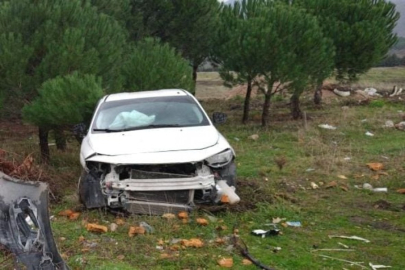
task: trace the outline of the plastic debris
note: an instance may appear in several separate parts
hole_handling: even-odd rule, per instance
[[[347,249],[351,248],[350,247],[340,242],[338,242],[338,246],[339,245]]]
[[[364,238],[363,238],[356,236],[351,236],[335,235],[330,235],[327,237],[332,238],[340,238],[353,240],[357,240],[362,241],[366,243],[369,243],[370,241]]]
[[[252,234],[256,236],[261,236],[263,238],[270,236],[275,236],[279,235],[280,231],[281,230],[276,229],[272,229],[267,231],[259,229],[255,230],[254,231],[253,229]]]
[[[392,120],[388,120],[384,123],[386,124],[382,127],[389,128],[393,128],[394,126],[394,122]]]
[[[369,266],[374,270],[380,269],[391,268],[391,266],[379,265],[374,265],[371,263],[369,263]]]
[[[109,226],[109,228],[111,232],[115,232],[117,230],[118,226],[116,223],[111,223]]]
[[[364,269],[367,269],[367,267],[366,267],[363,265],[361,265],[365,263],[363,262],[358,262],[350,261],[338,258],[335,258],[330,256],[322,255],[317,255],[321,257],[330,259],[344,262],[349,263],[351,265],[355,265],[360,267]]]
[[[324,129],[334,130],[338,129],[337,128],[328,124],[321,124],[317,126]]]
[[[374,136],[374,134],[368,131],[364,134],[367,136],[371,136],[370,137]]]
[[[291,227],[300,227],[302,226],[301,222],[297,221],[287,221],[286,224]]]
[[[371,96],[381,96],[381,95],[377,93],[377,89],[373,88],[367,88],[363,91],[368,95]]]
[[[374,188],[373,191],[376,192],[388,192],[388,189],[385,187],[381,187],[383,188]]]
[[[312,189],[318,189],[319,187],[316,183],[312,182],[310,184]]]
[[[363,189],[369,190],[373,190],[373,186],[372,185],[368,183],[364,183],[363,185]]]
[[[140,224],[139,222],[140,226],[144,228],[147,233],[149,233],[149,234],[154,232],[154,228],[152,226],[145,222],[140,222]]]
[[[347,176],[341,175],[336,176],[341,179],[346,180],[349,178],[345,177]]]
[[[333,92],[337,95],[343,97],[351,96],[350,95],[350,91],[341,91],[337,89],[334,89]]]

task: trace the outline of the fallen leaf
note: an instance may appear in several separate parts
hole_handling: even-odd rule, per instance
[[[168,220],[173,219],[176,217],[174,214],[170,213],[165,213],[167,214],[163,214],[162,217],[163,218]]]
[[[227,229],[227,227],[223,225],[221,226],[216,227],[216,230],[219,231],[223,231]]]
[[[122,260],[126,257],[123,255],[118,255],[117,258],[118,260]]]
[[[380,171],[376,172],[379,174],[377,175],[383,175],[388,176],[390,175],[386,172]]]
[[[285,220],[285,218],[281,218],[277,217],[272,219],[272,223],[276,224],[281,222],[281,221]]]
[[[372,170],[374,171],[378,171],[383,169],[384,167],[385,166],[381,163],[369,163],[365,164]]]
[[[339,187],[342,189],[342,190],[347,192],[349,189],[347,186],[342,185],[342,186]]]
[[[242,262],[243,265],[250,265],[253,263],[251,261],[247,259],[243,259]]]
[[[178,213],[178,218],[181,219],[188,219],[188,213],[184,211]]]
[[[70,216],[69,214],[69,219],[72,220],[77,220],[79,218],[80,214],[79,212],[73,212]]]
[[[85,240],[84,236],[81,236],[78,238],[79,242],[83,242]]]
[[[163,239],[159,239],[158,241],[158,245],[162,245],[160,246],[164,245],[164,243]]]
[[[185,239],[181,240],[181,242],[180,242],[182,246],[187,247],[191,247],[198,248],[203,247],[204,244],[203,244],[202,240],[201,240],[197,238],[193,238],[189,240]]]
[[[209,223],[206,219],[202,218],[197,218],[196,220],[197,224],[198,224],[202,226],[207,226]]]
[[[405,194],[405,188],[401,189],[399,189],[398,188],[397,193],[404,194]]]
[[[216,238],[214,242],[217,244],[224,244],[225,243],[225,239],[223,238],[219,238],[221,237],[217,238]]]
[[[177,251],[181,249],[180,245],[175,244],[171,246],[170,249],[170,250],[175,251]]]
[[[233,231],[233,234],[236,234],[234,235],[239,234],[239,230],[235,228]]]
[[[60,242],[61,241],[65,241],[67,239],[64,237],[59,237]]]
[[[185,224],[189,223],[189,220],[187,219],[181,219],[182,223]]]
[[[124,225],[125,224],[125,220],[119,218],[115,220],[115,223],[118,225]]]
[[[225,268],[229,268],[233,267],[233,259],[231,258],[220,258],[222,259],[218,260],[218,265],[220,265],[220,266]]]
[[[161,254],[160,255],[160,259],[164,259],[171,258],[171,256],[167,253],[163,253]]]
[[[282,226],[286,228],[287,226],[288,228],[288,224],[284,222],[285,223],[281,223]]]
[[[337,182],[336,181],[332,181],[327,184],[325,186],[326,189],[331,188],[333,188],[337,186]]]
[[[132,226],[129,228],[128,235],[130,237],[132,237],[139,234],[145,234],[146,231],[145,228],[144,228],[140,226]]]
[[[341,179],[346,180],[349,178],[345,177],[347,176],[341,175],[336,176]]]
[[[86,226],[86,229],[91,232],[104,233],[106,233],[108,230],[109,229],[105,226],[92,223],[88,223]]]
[[[59,216],[64,216],[68,217],[74,213],[72,210],[68,209],[66,210],[64,210],[58,213]]]

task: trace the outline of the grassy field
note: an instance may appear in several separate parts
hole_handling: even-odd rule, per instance
[[[117,231],[98,234],[88,232],[84,226],[88,221],[108,226],[118,218],[105,210],[91,211],[82,210],[75,195],[75,186],[80,173],[78,157],[78,144],[72,140],[66,153],[59,153],[52,148],[53,159],[51,166],[43,167],[48,176],[63,184],[63,189],[56,192],[63,198],[57,203],[51,204],[52,228],[60,252],[72,269],[223,269],[217,264],[221,258],[233,258],[233,269],[258,269],[252,265],[244,265],[238,246],[247,246],[251,255],[264,264],[279,270],[302,269],[371,269],[369,263],[391,266],[395,269],[405,269],[404,253],[405,219],[405,195],[397,193],[396,189],[405,188],[405,132],[396,129],[384,127],[386,121],[401,122],[405,114],[404,100],[397,98],[372,100],[360,103],[356,98],[330,98],[323,107],[314,107],[309,94],[303,97],[302,109],[308,114],[307,126],[302,120],[294,121],[290,118],[286,99],[278,98],[273,101],[270,127],[260,128],[260,118],[262,101],[260,96],[252,101],[251,123],[247,125],[240,125],[243,100],[237,97],[227,100],[203,100],[202,105],[210,114],[216,110],[228,113],[228,122],[218,128],[234,148],[237,154],[238,178],[238,193],[243,201],[237,206],[201,208],[191,213],[187,222],[177,219],[167,220],[161,217],[139,216],[123,217],[125,224],[119,225]],[[11,131],[10,127],[0,126],[0,148],[12,153],[18,153],[17,160],[32,152],[38,158],[35,130],[25,126],[19,126],[20,132]],[[404,69],[375,69],[364,76],[358,84],[364,86],[373,83],[382,83],[386,86],[404,83]],[[270,230],[274,218],[284,218],[276,227],[282,232],[278,235],[263,238],[250,234],[255,229]],[[143,221],[154,227],[154,232],[129,238],[127,233],[130,226],[136,226]],[[219,77],[213,73],[201,74],[196,96],[210,80],[214,86],[222,84]],[[81,214],[78,220],[71,221],[57,214],[64,209],[80,210]],[[13,269],[12,255],[4,253],[0,257],[0,269]],[[182,246],[180,240],[198,238],[203,242],[203,246],[198,248]],[[377,192],[354,188],[368,182],[374,187],[386,187],[388,192]],[[332,235],[359,236],[371,242],[328,237]],[[370,170],[366,163],[383,163],[384,169],[377,171]],[[301,221],[302,227],[286,227],[281,224],[286,221]],[[197,225],[196,218],[205,217],[210,223],[206,226]],[[321,129],[320,124],[336,126],[335,130]],[[255,133],[260,137],[256,140],[248,138]],[[286,164],[280,169],[278,165],[282,159]],[[238,237],[236,246],[234,234],[236,228]],[[365,132],[371,132],[375,136],[367,136]],[[319,188],[313,189],[311,184],[316,184]],[[358,262],[353,266],[347,261]]]

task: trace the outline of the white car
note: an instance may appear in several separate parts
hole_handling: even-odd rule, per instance
[[[105,96],[99,101],[88,131],[81,144],[80,161],[84,170],[79,182],[79,196],[82,203],[88,208],[108,207],[125,209],[129,212],[157,215],[169,212],[190,211],[196,204],[237,203],[239,199],[235,192],[236,175],[235,156],[234,151],[227,141],[217,130],[197,100],[185,90],[169,89],[165,90],[113,94]]]

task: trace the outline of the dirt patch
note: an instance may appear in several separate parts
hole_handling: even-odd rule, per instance
[[[379,230],[390,231],[405,232],[405,229],[403,228],[399,228],[395,226],[388,222],[384,221],[372,221],[371,219],[363,217],[357,216],[353,216],[349,218],[351,222],[357,225],[371,227]]]
[[[392,206],[391,203],[388,202],[384,200],[379,200],[375,202],[374,201],[373,206],[374,208],[384,210],[392,210]]]

